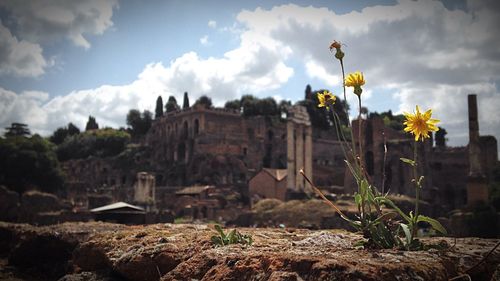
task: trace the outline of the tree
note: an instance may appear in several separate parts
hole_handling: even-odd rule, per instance
[[[75,135],[67,138],[62,144],[57,147],[57,156],[61,162],[71,159],[77,159],[86,158],[90,156],[105,157],[114,156],[124,151],[130,140],[130,135],[126,132],[109,128],[101,129],[87,131],[81,134]]]
[[[61,128],[56,129],[53,134],[49,137],[49,140],[53,143],[57,145],[61,144],[65,139],[68,135],[68,129],[63,127],[59,127]]]
[[[131,128],[131,133],[133,137],[137,137],[144,136],[150,128],[152,124],[152,114],[151,112],[146,110],[141,114],[139,110],[135,109],[131,109],[127,115],[126,120],[127,125]]]
[[[156,101],[155,118],[158,118],[163,116],[163,103],[161,95],[160,97],[159,95]]]
[[[288,108],[292,106],[292,105],[291,101],[283,100],[281,100],[278,106],[278,108],[280,116],[284,117],[286,118],[288,114]]]
[[[86,125],[85,131],[94,130],[98,129],[99,128],[98,123],[97,123],[95,118],[93,116],[89,116],[89,118]]]
[[[245,116],[245,117],[258,115],[257,104],[257,98],[252,95],[245,95],[241,97],[241,103],[240,101],[241,106],[243,109],[243,116]]]
[[[31,135],[31,133],[26,124],[20,123],[12,123],[10,127],[5,128],[6,130],[5,134],[3,135],[6,137],[11,137],[20,136],[27,137]]]
[[[167,113],[174,112],[180,110],[180,109],[174,96],[169,96],[168,100],[165,106],[166,112]]]
[[[446,140],[447,140],[445,136],[447,135],[447,131],[443,128],[441,127],[437,127],[440,129],[436,132],[435,133],[435,142],[436,146],[442,148],[446,147]]]
[[[187,92],[184,92],[183,106],[181,107],[184,109],[186,109],[190,107],[189,99],[188,94]]]
[[[312,90],[310,85],[309,84],[306,86],[305,93],[305,100],[310,100],[314,97],[311,96],[313,95]]]
[[[150,128],[151,128],[153,119],[152,117],[152,113],[150,111],[146,110],[144,110],[142,114],[142,133],[145,135]]]
[[[224,108],[226,109],[241,110],[240,100],[236,99],[237,100],[228,101],[225,103]]]
[[[0,138],[0,168],[0,184],[4,185],[13,190],[21,193],[31,188],[37,188],[43,191],[52,192],[62,188],[64,180],[60,166],[51,143],[37,134],[31,137],[13,138]]]
[[[256,103],[257,114],[259,115],[268,116],[278,115],[279,113],[278,107],[276,101],[272,98],[270,97],[262,99],[258,99]]]
[[[65,139],[69,136],[75,135],[80,133],[80,131],[74,124],[70,123],[69,123],[67,127],[61,127],[55,130],[54,132],[49,138],[50,141],[55,144],[58,145],[64,142]]]
[[[200,105],[204,107],[205,108],[212,108],[212,101],[208,96],[204,95],[203,95],[195,102],[194,106]]]
[[[68,122],[68,128],[67,126],[68,132],[68,134],[71,136],[75,135],[80,133],[80,129],[77,126],[70,122],[69,124]]]

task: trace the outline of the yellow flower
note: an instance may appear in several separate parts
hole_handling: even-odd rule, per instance
[[[429,132],[433,131],[437,131],[440,129],[435,125],[441,120],[433,119],[431,118],[432,112],[431,108],[424,113],[421,113],[418,105],[417,104],[415,114],[404,112],[406,120],[403,124],[407,126],[404,129],[405,132],[409,132],[415,135],[415,141],[418,141],[419,139],[424,140],[424,138],[429,138]]]
[[[357,72],[352,73],[348,74],[347,78],[345,80],[345,86],[350,87],[354,87],[354,93],[359,96],[360,96],[362,92],[361,85],[362,87],[365,83],[364,77],[362,72],[357,71]]]
[[[345,86],[350,87],[359,87],[365,84],[365,82],[364,77],[362,72],[356,71],[358,72],[348,74],[347,78],[345,80]]]
[[[317,94],[318,100],[319,102],[318,107],[324,107],[328,105],[328,103],[333,104],[335,104],[336,98],[333,94],[328,91],[323,91],[323,93],[319,93]]]

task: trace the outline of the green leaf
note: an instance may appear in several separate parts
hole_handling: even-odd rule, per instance
[[[359,206],[361,205],[361,201],[362,201],[361,195],[357,193],[356,195],[355,193],[354,199],[356,204]]]
[[[446,229],[444,228],[440,222],[432,218],[426,216],[420,215],[419,215],[417,219],[417,222],[423,221],[429,223],[432,227],[434,229],[440,232],[441,233],[446,235],[447,233]]]
[[[220,235],[222,239],[226,238],[226,236],[221,226],[217,224],[214,227],[215,229]]]
[[[408,164],[412,166],[416,166],[414,165],[416,164],[414,160],[406,158],[400,158],[401,161]]]
[[[233,244],[237,243],[238,239],[237,234],[235,229],[234,229],[227,235],[229,244]]]
[[[215,235],[211,237],[211,240],[214,245],[219,246],[223,246],[223,242],[221,238],[222,237],[216,236]]]
[[[406,239],[406,245],[409,247],[411,245],[412,239],[411,233],[408,225],[404,224],[405,223],[400,223],[400,226],[403,231],[404,234]]]
[[[366,179],[362,179],[360,182],[359,186],[360,188],[360,192],[363,198],[364,197],[365,197],[367,193],[367,188],[368,190],[369,185]]]
[[[385,197],[376,197],[375,200],[379,201],[384,204],[387,205],[393,209],[404,219],[409,223],[413,222],[412,221],[410,217],[409,217],[399,208],[389,199]]]
[[[358,183],[360,179],[359,176],[354,169],[350,162],[346,160],[344,160],[346,163],[348,167],[351,172],[351,173],[356,180]]]
[[[389,220],[394,218],[398,215],[397,214],[396,212],[387,212],[376,218],[372,223],[375,224]]]

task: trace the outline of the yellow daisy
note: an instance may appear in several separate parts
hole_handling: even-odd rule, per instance
[[[425,138],[429,138],[429,132],[433,131],[437,131],[440,129],[435,125],[441,120],[433,119],[431,118],[432,112],[431,108],[424,113],[421,113],[418,105],[417,104],[415,114],[404,112],[404,115],[406,119],[404,123],[406,126],[403,131],[412,133],[415,137],[415,141],[417,141],[421,138],[422,142]]]
[[[345,85],[348,87],[360,87],[364,85],[365,83],[365,79],[363,76],[363,72],[362,72],[357,71],[353,73],[349,73],[349,74],[345,80]]]
[[[336,98],[333,94],[328,91],[323,91],[323,93],[318,93],[317,95],[319,103],[318,102],[318,107],[323,107],[327,106],[330,102],[330,104],[335,104]]]
[[[359,96],[360,96],[362,92],[362,88],[361,88],[365,83],[364,77],[362,72],[357,71],[357,72],[352,73],[348,74],[348,75],[344,82],[346,87],[354,87],[354,93]]]

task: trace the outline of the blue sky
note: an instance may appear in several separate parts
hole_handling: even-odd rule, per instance
[[[0,3],[0,71],[0,127],[6,127],[12,122],[25,122],[35,132],[46,135],[71,121],[82,129],[89,115],[94,115],[101,126],[125,126],[125,114],[132,108],[154,110],[156,96],[161,95],[165,101],[172,94],[180,101],[184,91],[188,91],[192,101],[202,95],[209,95],[217,105],[246,94],[296,101],[303,98],[305,86],[310,83],[313,89],[328,88],[337,94],[341,94],[339,66],[327,48],[333,39],[343,42],[347,72],[359,70],[364,72],[366,80],[363,101],[370,111],[412,111],[416,103],[425,108],[433,108],[435,117],[442,120],[451,145],[467,144],[466,94],[478,93],[481,133],[500,137],[500,119],[497,112],[500,102],[498,86],[500,65],[499,4],[493,0],[485,1],[265,1],[129,1],[107,0],[58,1],[54,0],[27,1],[5,0]],[[350,94],[349,99],[353,105],[354,95]]]

